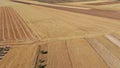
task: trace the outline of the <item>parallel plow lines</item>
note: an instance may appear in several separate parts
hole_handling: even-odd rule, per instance
[[[13,8],[7,7],[1,7],[0,10],[0,20],[1,18],[0,23],[0,41],[16,41],[14,40],[20,41],[18,40],[22,41],[29,40],[34,40],[35,38],[34,34],[25,22],[20,16]]]

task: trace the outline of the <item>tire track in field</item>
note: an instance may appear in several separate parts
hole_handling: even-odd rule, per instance
[[[19,41],[19,40],[23,41],[30,40],[34,40],[35,36],[31,29],[29,27],[24,20],[23,18],[22,20],[22,18],[13,8],[9,7],[1,7],[0,10],[0,19],[1,17],[0,24],[1,24],[0,27],[0,41]]]
[[[20,18],[19,18],[14,10],[11,11],[15,13],[14,14],[15,18],[18,18],[16,20],[20,22],[21,23],[19,23],[15,26],[20,26],[21,32],[22,33],[23,33],[22,37],[23,35],[23,39],[25,39],[29,38],[28,35],[27,35],[25,30],[27,30],[23,27],[26,27],[22,25],[22,22]]]
[[[13,29],[14,29],[13,26],[12,22],[13,24],[13,22],[11,18],[12,18],[11,14],[8,15],[8,19],[10,23],[10,24],[9,28],[10,26],[9,30],[10,28],[10,33],[11,39],[9,40],[15,40],[16,39],[15,32]],[[9,13],[9,9],[8,12]],[[12,36],[13,36],[13,37],[12,38]]]
[[[27,36],[32,39],[33,39],[33,33],[31,29],[30,30],[29,26],[24,23],[25,22],[21,17],[20,15],[16,13],[16,15],[19,19],[21,23],[22,26],[25,26],[23,27],[25,31]],[[14,12],[15,12],[15,11],[14,10]]]
[[[3,26],[2,30],[3,28],[2,36],[4,42],[5,39],[4,35],[6,34],[4,34],[5,30],[4,31],[5,25],[4,27],[5,23],[4,25],[5,20],[4,19],[5,19],[4,8],[2,8],[3,10],[3,14],[2,12],[3,16],[1,17],[3,17],[2,21],[3,19],[2,23],[2,28]]]
[[[22,25],[21,26],[21,21],[20,23],[19,18],[16,16],[16,11],[15,13],[13,9],[11,10],[12,14],[13,16],[14,14],[14,20],[15,18],[17,23],[18,21],[19,23],[14,24],[17,26],[20,26],[15,28],[19,29],[20,34],[22,38],[20,39],[26,40],[27,39],[27,35],[26,35]]]
[[[33,31],[30,29],[30,27],[26,24],[24,22],[25,22],[23,19],[18,13],[17,15],[21,20],[22,22],[21,24],[26,27],[24,27],[26,29],[26,32],[28,36],[29,36],[31,39],[34,39],[34,34]],[[29,33],[28,33],[29,32]],[[29,35],[28,34],[29,34]]]
[[[16,40],[20,38],[18,30],[16,25],[14,24],[19,23],[14,21],[17,19],[15,19],[11,13],[13,13],[9,10],[11,10],[9,7],[7,11],[9,12],[9,15],[12,21],[11,24],[12,24],[14,28],[13,31],[14,29],[14,34],[16,34],[12,37],[16,39],[13,40],[17,39]]]
[[[30,39],[35,39],[34,35],[33,37],[34,33],[31,29],[27,24],[23,23],[23,24],[29,28],[27,28],[31,33],[30,34],[32,38]],[[21,18],[25,23],[25,20],[19,15],[17,16],[21,17]],[[17,12],[17,11],[16,10],[16,12]]]
[[[6,10],[5,12],[6,8],[3,8],[4,12],[4,38],[5,40],[8,39],[8,32],[6,22],[7,22],[6,17],[7,19]]]
[[[4,38],[10,40],[10,36],[9,27],[9,23],[8,25],[9,20],[7,20],[8,18],[8,13],[9,12],[5,11],[5,18],[6,16],[5,22],[6,20],[5,24],[6,28],[5,27],[6,33],[5,32],[6,36],[5,34],[6,37]],[[7,8],[4,9],[7,10]]]
[[[0,20],[1,18],[0,23],[0,41],[4,40],[2,38],[2,13],[3,11],[1,7],[0,10]]]
[[[18,39],[17,38],[16,34],[17,36],[16,32],[17,32],[15,27],[13,23],[14,21],[12,20],[14,20],[12,16],[13,15],[11,15],[9,10],[5,10],[8,11],[8,16],[10,16],[11,20],[10,24],[12,25],[11,28],[12,26],[13,35],[11,36],[13,39],[14,40]]]

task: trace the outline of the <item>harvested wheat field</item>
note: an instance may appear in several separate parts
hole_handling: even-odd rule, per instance
[[[73,2],[61,3],[57,3],[55,4],[62,5],[70,6],[79,7],[84,7],[82,6],[91,8],[95,9],[108,10],[118,10],[119,12],[120,8],[119,5],[120,7],[120,1],[115,1],[117,0],[113,1],[106,1],[102,0],[104,1],[99,0],[97,1],[92,1],[88,2],[90,1],[86,2]]]
[[[0,62],[0,68],[33,68],[35,64],[36,60],[37,59],[35,59],[37,54],[38,48],[38,46],[32,45],[31,46],[23,45],[24,46],[16,47],[10,47],[10,48],[8,52],[5,56],[3,56],[1,61]]]
[[[74,2],[58,3],[59,1],[56,0],[57,3],[51,4],[52,3],[44,3],[39,1],[31,0],[0,0],[0,68],[120,68],[120,53],[119,55],[120,47],[120,15],[119,8],[116,6],[119,6],[119,1],[100,1],[102,0],[96,1],[78,2]]]

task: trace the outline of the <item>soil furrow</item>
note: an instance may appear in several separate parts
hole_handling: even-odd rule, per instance
[[[6,25],[7,21],[7,17],[6,6],[4,9],[4,14],[5,16],[3,24],[4,22],[4,31],[5,29],[4,34],[5,40],[10,39],[8,38],[8,34],[7,23]]]
[[[20,37],[20,33],[18,28],[17,27],[19,26],[15,25],[19,22],[17,22],[13,12],[12,11],[12,10],[13,9],[9,8],[10,12],[9,10],[10,17],[11,15],[12,20],[11,24],[13,24],[15,33],[16,39],[22,39]]]
[[[13,33],[12,37],[13,37],[15,41],[17,39],[16,34],[16,29],[13,23],[14,21],[14,19],[12,15],[8,9],[9,13],[9,15],[11,19],[11,25]]]
[[[31,33],[27,30],[28,26],[26,26],[22,23],[25,23],[25,21],[23,21],[23,19],[14,11],[15,14],[18,19],[23,30],[27,38],[31,38],[30,34]]]
[[[8,23],[10,23],[8,18],[9,14],[6,6],[6,13],[5,11],[6,15],[6,20],[5,25],[6,23],[6,27],[7,35],[6,33],[7,38],[5,39],[10,40],[10,31],[9,26],[10,24]]]
[[[4,12],[5,12],[4,8],[2,8],[3,12],[3,16],[2,15],[3,19],[3,26],[2,24],[3,28],[3,32],[2,35],[3,42],[5,39],[5,35],[4,37],[5,33],[5,23],[4,25],[5,19],[4,21],[5,17],[5,13]]]
[[[10,15],[10,14],[8,14],[8,19],[10,23],[9,24],[9,29],[10,33],[9,31],[10,36],[10,40],[15,40],[15,35],[13,29],[12,22],[11,18],[12,18]],[[9,9],[8,11],[7,9],[8,13],[9,13]]]
[[[25,26],[21,25],[21,22],[19,18],[14,10],[11,11],[13,12],[16,19],[16,21],[20,22],[15,26],[19,26],[19,28],[20,34],[21,34],[23,39],[27,39],[28,38],[26,34],[25,29],[23,27]]]
[[[2,8],[0,8],[0,20],[1,18],[0,23],[0,41],[4,40],[2,38],[2,11],[3,13]]]
[[[0,10],[0,19],[1,17],[0,24],[1,24],[0,27],[1,25],[0,29],[0,33],[1,33],[0,37],[0,41],[7,41],[22,40],[30,40],[34,39],[34,36],[32,31],[25,22],[23,18],[22,20],[22,18],[13,8],[9,7],[5,6],[7,7],[1,7]]]

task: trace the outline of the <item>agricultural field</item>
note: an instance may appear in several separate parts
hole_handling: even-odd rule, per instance
[[[0,68],[120,68],[120,53],[119,55],[120,47],[120,15],[119,8],[109,9],[120,5],[119,4],[118,1],[113,4],[111,0],[109,4],[103,4],[103,2],[105,3],[109,1],[102,1],[74,2],[74,5],[70,5],[73,3],[66,3],[66,5],[62,3],[58,3],[54,4],[46,3],[30,0],[0,0]],[[97,4],[99,3],[100,5]]]
[[[10,7],[1,7],[0,11],[1,9],[1,15],[0,13],[1,19],[0,25],[1,23],[2,25],[0,27],[1,31],[0,29],[1,36],[0,34],[0,41],[4,41],[11,40],[9,41],[13,40],[17,40],[28,39],[34,39],[33,33],[30,29],[25,23],[23,19]],[[9,20],[4,20],[7,19]]]
[[[36,60],[37,59],[35,59],[37,54],[38,48],[38,46],[36,45],[22,45],[18,47],[18,45],[17,45],[13,47],[10,47],[10,48],[8,52],[5,56],[2,57],[2,60],[0,60],[0,68],[33,68],[35,64]]]
[[[88,2],[75,2],[61,3],[57,3],[55,4],[64,5],[70,6],[81,7],[81,6],[88,7],[98,9],[111,10],[118,10],[119,11],[120,10],[119,5],[120,7],[120,1],[92,1]]]
[[[102,9],[112,10],[119,11],[120,9],[120,3],[116,4],[112,4],[106,5],[97,6],[93,6],[91,7]]]
[[[99,0],[97,1],[92,1],[80,2],[72,2],[60,3],[55,3],[57,4],[64,5],[75,6],[79,6],[87,4],[96,3],[109,2],[105,0],[101,1],[103,0]]]

